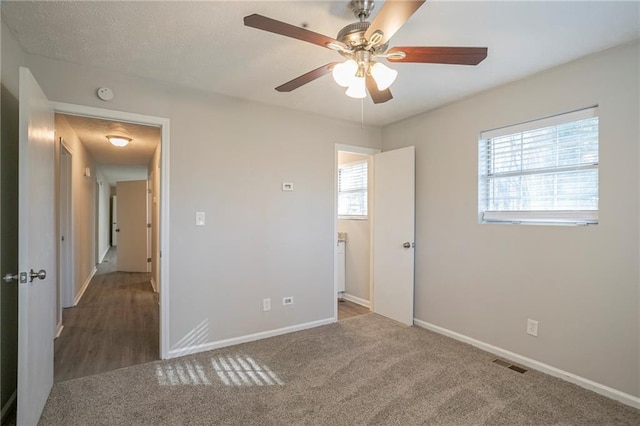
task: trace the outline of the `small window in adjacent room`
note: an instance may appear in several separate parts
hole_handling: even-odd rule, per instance
[[[338,168],[338,216],[342,219],[367,219],[367,209],[368,199],[367,195],[368,167],[367,160],[353,163],[342,164]]]
[[[479,161],[479,222],[484,223],[497,222],[551,224],[598,224],[599,186],[599,124],[597,106],[587,109],[484,132],[480,134],[478,155]]]

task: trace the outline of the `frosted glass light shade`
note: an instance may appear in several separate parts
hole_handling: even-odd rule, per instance
[[[347,96],[358,99],[365,98],[366,96],[365,80],[364,77],[355,77],[351,84],[345,92]]]
[[[375,81],[379,90],[384,90],[390,87],[396,79],[398,72],[390,68],[383,64],[378,62],[374,64],[371,68],[371,75]]]
[[[114,136],[107,136],[107,138],[112,145],[119,147],[123,147],[127,145],[132,139],[126,137]]]
[[[343,87],[348,87],[352,82],[358,69],[358,65],[355,60],[350,59],[342,63],[340,63],[334,66],[332,73],[333,77],[337,84]]]

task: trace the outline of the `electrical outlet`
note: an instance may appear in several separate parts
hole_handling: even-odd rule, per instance
[[[271,302],[270,298],[265,298],[267,299],[263,299],[263,311],[270,311],[271,309]]]
[[[537,337],[538,335],[538,321],[530,319],[528,319],[527,322],[527,331],[526,329],[527,334]]]
[[[283,305],[292,305],[293,303],[293,297],[287,297],[283,298]]]

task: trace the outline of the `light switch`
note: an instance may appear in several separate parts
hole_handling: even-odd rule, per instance
[[[287,182],[283,182],[282,185],[282,191],[293,191],[293,183]]]
[[[196,212],[196,216],[195,223],[196,226],[204,226],[205,224],[205,212]]]

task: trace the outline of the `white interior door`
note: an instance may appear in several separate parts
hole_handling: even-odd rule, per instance
[[[374,201],[373,240],[373,311],[379,314],[408,325],[413,325],[414,289],[414,246],[415,224],[415,148],[411,146],[374,155]]]
[[[117,229],[117,196],[112,196],[112,209],[111,214],[112,214],[111,237],[111,245],[113,246],[117,246],[117,238],[118,234]]]
[[[53,383],[53,347],[55,324],[55,298],[56,290],[54,200],[54,112],[47,99],[29,70],[21,67],[19,87],[19,234],[18,264],[21,274],[19,288],[18,313],[18,372],[17,395],[17,422],[20,426],[37,424]],[[37,271],[46,271],[46,277],[31,279],[30,270]]]
[[[118,199],[117,208],[118,228],[118,246],[117,263],[119,271],[134,272],[147,272],[147,180],[116,182],[116,192]]]

